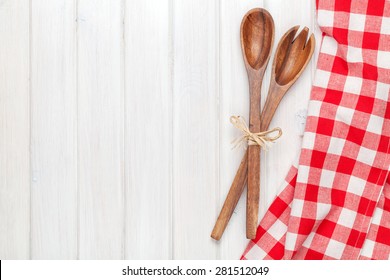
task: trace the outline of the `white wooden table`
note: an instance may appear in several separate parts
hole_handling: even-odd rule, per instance
[[[247,80],[240,48],[239,28],[242,17],[250,8],[261,6],[269,10],[275,21],[275,45],[284,32],[294,25],[307,25],[312,31],[315,27],[315,0],[90,0],[0,0],[0,259],[238,259],[245,246],[245,194],[241,199],[222,240],[216,243],[209,236],[243,154],[243,149],[232,150],[231,141],[240,134],[229,122],[230,115],[248,116],[249,101]],[[315,65],[315,59],[282,102],[271,125],[282,127],[284,135],[262,158],[260,217],[276,195],[293,159],[298,155],[301,140],[295,114],[307,106]],[[270,66],[263,82],[263,102],[267,94]],[[321,38],[317,30],[317,47]]]

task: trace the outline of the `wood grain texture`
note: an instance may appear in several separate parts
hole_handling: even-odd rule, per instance
[[[77,257],[77,136],[76,61],[76,40],[75,1],[57,0],[50,1],[40,0],[33,0],[31,5],[31,160],[32,164],[31,207],[31,258],[36,259],[73,259]]]
[[[124,255],[124,168],[123,148],[124,128],[123,120],[124,116],[123,59],[123,0],[106,0],[102,1],[84,0],[78,0],[78,113],[79,207],[79,259],[122,259]]]
[[[171,203],[172,171],[172,82],[171,67],[172,55],[171,21],[170,0],[154,0],[150,1],[127,1],[125,8],[125,39],[125,130],[126,216],[125,259],[168,259],[172,257]]]
[[[214,259],[218,256],[216,244],[208,237],[214,222],[213,213],[217,212],[216,205],[216,199],[219,185],[218,178],[218,142],[219,138],[218,115],[219,81],[218,73],[219,69],[218,41],[219,35],[219,10],[218,1],[203,0],[199,1],[185,1],[175,0],[173,19],[174,52],[173,133],[173,231],[174,248],[173,257],[177,259]]]
[[[29,98],[29,1],[23,0],[0,1],[0,36],[1,40],[0,49],[0,259],[28,259],[30,252],[29,248],[30,218],[30,164],[29,147],[30,137]]]

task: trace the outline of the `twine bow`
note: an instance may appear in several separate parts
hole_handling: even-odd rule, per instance
[[[246,141],[250,145],[257,145],[266,150],[269,144],[274,142],[282,136],[282,132],[281,128],[277,127],[273,129],[261,132],[256,133],[252,133],[243,118],[239,116],[230,116],[230,122],[244,134],[233,142],[234,148]],[[272,137],[270,134],[276,133],[278,134]]]

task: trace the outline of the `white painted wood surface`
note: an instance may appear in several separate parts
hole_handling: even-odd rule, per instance
[[[31,250],[30,254],[32,259],[72,259],[77,257],[77,95],[76,40],[75,5],[74,1],[60,0],[51,1],[35,0],[31,2],[30,57],[30,81],[31,163],[31,234]]]
[[[216,199],[218,188],[218,157],[219,153],[218,148],[219,135],[218,130],[219,70],[219,38],[218,34],[219,26],[219,6],[217,1],[202,0],[198,1],[187,1],[175,0],[173,8],[173,47],[174,55],[173,76],[173,179],[173,236],[174,246],[173,257],[178,259],[199,258],[215,259],[217,255],[217,246],[206,233],[212,228],[217,208]],[[203,234],[199,234],[199,225],[202,225]]]
[[[167,0],[152,0],[150,1],[126,1],[124,13],[125,17],[124,26],[125,49],[124,53],[125,61],[125,98],[124,102],[125,110],[125,245],[125,259],[169,259],[173,256],[172,230],[172,204],[173,200],[172,193],[172,107],[172,35],[171,2]]]
[[[29,152],[30,138],[30,130],[29,63],[29,29],[30,29],[28,0],[17,0],[13,1],[0,1],[0,36],[1,40],[0,47],[0,259],[15,259],[19,258],[26,259],[30,257],[30,156]]]
[[[2,0],[0,4],[0,160],[0,259],[238,259],[245,246],[245,193],[241,199],[221,241],[216,243],[209,236],[243,154],[243,149],[232,150],[230,142],[239,134],[229,122],[230,115],[248,116],[249,99],[247,79],[240,48],[239,28],[243,15],[251,8],[258,6],[267,8],[275,19],[275,47],[280,37],[293,25],[307,25],[312,31],[315,26],[314,1],[300,0],[185,0],[51,0]],[[298,153],[301,140],[295,114],[307,106],[315,64],[315,59],[282,102],[271,125],[283,127],[284,135],[262,158],[260,218],[275,196],[286,173]],[[263,104],[267,94],[270,76],[270,66],[264,78],[262,94]],[[317,47],[321,38],[317,29]]]
[[[123,55],[123,2],[119,0],[102,1],[86,0],[79,0],[77,12],[78,32],[78,143],[79,231],[79,259],[123,259],[124,231],[124,162],[123,147],[124,128]]]

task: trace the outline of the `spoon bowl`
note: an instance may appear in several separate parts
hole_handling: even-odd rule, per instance
[[[266,10],[260,8],[256,8],[249,11],[243,18],[241,26],[241,41],[244,59],[246,65],[255,70],[259,70],[263,66],[268,63],[273,43],[274,22],[271,16]]]

